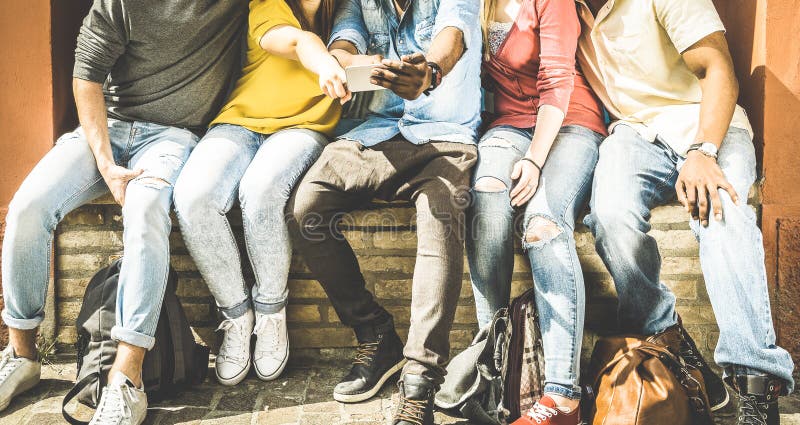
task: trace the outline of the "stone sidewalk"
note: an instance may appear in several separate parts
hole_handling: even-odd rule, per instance
[[[279,380],[264,383],[252,376],[236,387],[223,387],[210,378],[202,385],[167,402],[152,405],[146,424],[151,425],[189,424],[194,425],[267,425],[290,424],[315,425],[386,425],[391,417],[395,386],[388,383],[375,399],[364,403],[348,405],[337,403],[330,398],[333,387],[347,366],[345,361],[311,366],[291,365]],[[76,366],[71,362],[61,361],[44,367],[41,385],[13,402],[0,416],[0,424],[22,425],[65,424],[60,412],[62,397],[71,388]],[[786,398],[782,405],[782,425],[800,425],[800,398]],[[732,404],[718,418],[718,424],[734,424],[734,410]],[[437,413],[436,424],[452,424],[467,425],[468,423]],[[70,406],[77,417],[88,419],[90,412],[82,407]]]

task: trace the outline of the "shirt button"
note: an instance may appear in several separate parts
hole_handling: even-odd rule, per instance
[[[400,44],[404,44],[404,40],[402,39],[401,39],[397,42]]]

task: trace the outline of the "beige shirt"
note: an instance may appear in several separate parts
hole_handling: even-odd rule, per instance
[[[702,93],[699,80],[683,61],[681,53],[708,35],[725,30],[711,0],[609,0],[594,17],[585,0],[577,0],[582,29],[578,50],[578,60],[587,79],[615,121],[610,128],[622,124],[631,126],[650,142],[660,138],[682,156],[697,137]],[[744,109],[737,105],[731,125],[748,131],[752,135],[752,129]]]

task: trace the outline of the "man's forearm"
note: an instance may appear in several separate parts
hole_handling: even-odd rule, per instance
[[[723,33],[718,32],[709,35],[696,43],[683,53],[684,61],[700,81],[702,95],[698,131],[694,142],[711,142],[719,147],[726,135],[734,113],[738,96],[738,83],[736,79],[727,43]]]
[[[447,75],[455,66],[465,51],[464,36],[461,30],[454,27],[447,27],[438,33],[432,42],[425,59],[430,62],[434,62],[441,67],[443,75]]]
[[[77,108],[79,120],[90,148],[94,155],[99,169],[101,170],[115,164],[109,138],[106,106],[101,83],[73,78],[73,90]]]
[[[725,70],[709,69],[700,81],[702,92],[702,97],[698,130],[695,142],[711,142],[719,147],[727,134],[735,109],[738,97],[738,83],[732,73]]]

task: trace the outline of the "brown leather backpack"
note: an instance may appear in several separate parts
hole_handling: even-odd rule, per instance
[[[592,416],[592,425],[704,425],[713,423],[702,375],[699,371],[684,364],[677,355],[681,340],[681,336],[675,327],[663,333],[649,337],[625,336],[602,338],[596,344],[590,365],[594,378],[594,391],[596,395]]]

